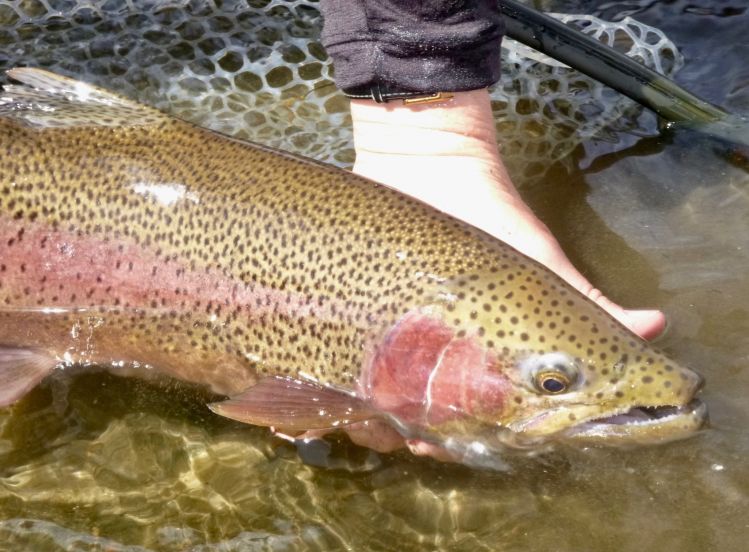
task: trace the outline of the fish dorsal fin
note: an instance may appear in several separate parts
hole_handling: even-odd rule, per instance
[[[19,121],[25,125],[38,128],[65,128],[95,126],[115,127],[152,125],[162,123],[169,118],[159,111],[98,87],[44,70],[33,68],[15,68],[6,72],[10,78],[21,83],[5,85],[0,93],[0,117],[8,117]]]
[[[240,394],[225,401],[208,405],[213,412],[226,417],[249,424],[278,428],[289,431],[303,431],[313,429],[326,429],[340,427],[375,417],[376,413],[368,407],[362,400],[343,392],[317,383],[286,377],[275,376],[261,379],[257,384]]]

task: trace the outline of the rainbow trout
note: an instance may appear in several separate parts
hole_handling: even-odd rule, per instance
[[[707,410],[695,397],[703,379],[660,354],[547,269],[498,240],[413,199],[339,169],[203,130],[98,88],[37,69],[15,69],[8,75],[23,84],[6,86],[0,101],[0,406],[11,405],[54,370],[75,365],[104,366],[129,373],[154,371],[202,385],[229,398],[212,406],[214,412],[240,421],[294,432],[342,427],[365,420],[384,420],[404,436],[442,446],[467,463],[495,456],[506,447],[531,448],[550,442],[650,443],[685,437],[701,427]]]

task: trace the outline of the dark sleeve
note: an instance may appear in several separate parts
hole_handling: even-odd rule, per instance
[[[424,91],[460,91],[486,87],[498,81],[500,73],[500,46],[504,27],[497,0],[320,0],[324,21],[321,41],[334,62],[336,82],[340,89],[380,82],[407,90]]]

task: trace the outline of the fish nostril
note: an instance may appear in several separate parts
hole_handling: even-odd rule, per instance
[[[672,389],[676,396],[682,399],[691,400],[702,390],[705,384],[705,378],[700,374],[690,369],[682,368],[677,373],[677,378],[673,380],[667,380],[663,383],[665,388]]]
[[[693,372],[695,382],[693,386],[693,390],[692,394],[695,395],[699,393],[703,388],[705,384],[705,378],[700,374],[696,372]]]

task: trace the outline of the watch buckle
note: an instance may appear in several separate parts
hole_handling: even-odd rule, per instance
[[[404,105],[419,105],[423,104],[440,102],[448,100],[453,98],[454,94],[450,92],[438,92],[428,95],[410,98],[406,98],[402,100]]]

